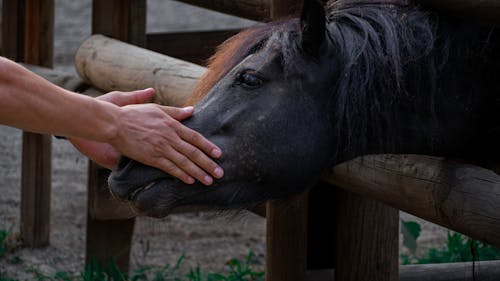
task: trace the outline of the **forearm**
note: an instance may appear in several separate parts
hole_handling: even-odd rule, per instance
[[[115,105],[67,91],[49,82],[11,61],[0,57],[0,124],[17,127],[27,131],[85,138],[100,141],[107,141],[116,135],[116,119],[120,109]]]

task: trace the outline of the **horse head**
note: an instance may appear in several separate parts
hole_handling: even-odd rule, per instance
[[[300,20],[276,22],[247,30],[226,42],[213,60],[197,88],[193,101],[202,100],[196,103],[194,116],[182,123],[202,134],[222,149],[224,154],[218,161],[225,172],[225,176],[208,187],[198,183],[187,185],[160,171],[124,157],[120,161],[117,170],[112,173],[109,180],[111,191],[119,197],[131,201],[140,212],[157,217],[165,216],[174,208],[184,205],[207,205],[219,208],[238,208],[261,202],[271,198],[280,198],[304,190],[314,182],[331,162],[332,150],[332,134],[328,103],[327,89],[331,87],[331,64],[323,62],[331,61],[330,43],[326,38],[326,23],[324,7],[317,1],[305,1]]]

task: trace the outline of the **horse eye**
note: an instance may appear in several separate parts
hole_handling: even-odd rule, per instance
[[[249,89],[254,89],[259,87],[264,83],[263,79],[256,74],[248,71],[243,71],[238,74],[236,80],[236,84],[237,84]]]

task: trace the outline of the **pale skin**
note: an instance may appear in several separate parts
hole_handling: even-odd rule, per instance
[[[185,127],[179,121],[189,117],[194,113],[193,107],[177,108],[148,103],[144,103],[150,101],[154,93],[153,88],[131,92],[112,92],[95,99],[65,90],[49,82],[10,60],[0,57],[0,124],[16,127],[24,130],[38,133],[59,135],[68,137],[75,147],[88,157],[104,167],[114,169],[121,154],[164,171],[178,178],[187,184],[191,184],[198,180],[207,185],[213,184],[213,178],[222,178],[223,171],[212,158],[219,158],[222,153],[220,149],[197,132]]]

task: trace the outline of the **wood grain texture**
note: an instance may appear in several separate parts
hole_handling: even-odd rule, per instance
[[[350,281],[364,280],[379,281],[398,281],[399,253],[399,211],[376,201],[358,195],[348,191],[339,189],[335,198],[337,230],[336,241],[336,252],[335,280]],[[325,220],[329,218],[325,214]]]
[[[50,205],[51,183],[51,137],[32,133],[24,132],[23,137],[22,167],[21,178],[21,234],[25,245],[31,247],[42,247],[49,244],[50,232]],[[14,1],[4,0],[2,14],[3,18],[2,39],[3,55],[16,61],[51,67],[53,55],[54,0],[26,0]]]
[[[277,20],[281,18],[292,16],[297,14],[300,10],[302,6],[301,5],[302,1],[300,0],[270,0],[270,13],[271,17],[273,20]]]
[[[116,220],[117,217],[130,217],[133,213],[127,205],[111,199],[107,186],[107,177],[108,171],[89,160],[88,201],[86,247],[86,263],[88,264],[91,259],[95,259],[100,264],[107,264],[111,258],[115,260],[119,268],[124,271],[128,271],[131,244],[135,220],[134,218]],[[93,0],[92,9],[92,33],[101,33],[136,45],[145,46],[146,0]]]
[[[413,155],[377,155],[362,157],[334,167],[324,179],[329,182],[345,189],[379,201],[427,220],[491,244],[500,248],[500,181],[500,177],[492,171],[480,167],[448,161],[437,157]]]
[[[400,266],[400,272],[399,281],[448,281],[467,280],[490,281],[495,281],[500,280],[500,261],[483,261],[474,263],[470,262],[435,264],[411,265]]]
[[[147,87],[154,87],[156,91],[156,102],[175,106],[182,106],[205,70],[203,67],[177,59],[166,56],[144,49],[139,48],[101,35],[94,35],[85,41],[76,53],[75,62],[78,73],[84,80],[103,91],[124,90],[132,90],[143,89]]]
[[[297,195],[283,201],[272,201],[267,204],[266,237],[266,281],[273,281],[286,280],[289,281],[306,281],[307,257],[307,212],[308,198],[307,193]]]
[[[51,136],[23,132],[22,157],[21,197],[20,225],[21,227],[21,234],[24,246],[33,247],[42,247],[47,246],[50,242],[50,209],[51,187]]]
[[[462,18],[483,22],[500,24],[500,1],[494,0],[483,0],[479,1],[475,0],[441,0],[437,1],[433,0],[418,0],[417,2],[424,5],[427,8],[434,9],[457,16],[464,17]]]
[[[270,19],[270,15],[269,0],[201,0],[177,0],[178,2],[182,2],[193,5],[236,16],[259,21],[267,21]]]
[[[24,11],[25,1],[11,0],[2,0],[2,56],[18,62],[23,61],[24,53]]]
[[[157,33],[147,34],[146,41],[147,49],[163,54],[200,65],[206,65],[207,61],[215,52],[217,47],[227,39],[232,36],[238,33],[241,29],[232,29],[228,30],[206,31],[170,32],[172,33]]]

